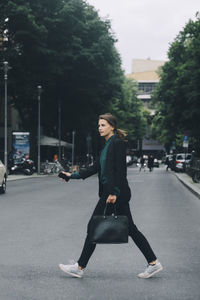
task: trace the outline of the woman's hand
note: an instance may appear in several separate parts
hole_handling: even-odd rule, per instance
[[[59,176],[63,181],[68,182],[71,176],[71,173],[62,171],[58,174],[58,178]]]
[[[66,176],[70,178],[71,177],[71,173],[63,171],[61,172],[66,175]]]
[[[114,204],[116,202],[117,198],[117,196],[115,195],[109,195],[106,201],[106,203],[113,203]]]

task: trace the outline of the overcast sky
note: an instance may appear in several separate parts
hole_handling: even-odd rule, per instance
[[[107,17],[111,20],[112,28],[118,40],[116,46],[122,58],[122,66],[126,73],[131,73],[131,62],[133,58],[151,59],[166,60],[170,43],[174,40],[177,35],[183,28],[190,18],[191,19],[195,20],[195,15],[197,11],[200,11],[200,0],[87,0],[87,2],[95,7],[101,17]]]

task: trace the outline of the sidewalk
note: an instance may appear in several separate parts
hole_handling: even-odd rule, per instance
[[[46,175],[46,174],[44,175],[40,174],[42,175],[38,175],[37,173],[32,174],[34,175],[24,175],[20,174],[14,175],[15,174],[11,175],[8,175],[8,176],[7,180],[10,181],[20,180],[25,179],[38,178],[50,176],[54,175],[55,174]]]
[[[176,177],[193,193],[199,198],[200,198],[200,183],[194,183],[191,177],[186,174],[187,173],[179,173],[173,172]]]

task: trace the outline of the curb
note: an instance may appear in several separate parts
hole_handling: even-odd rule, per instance
[[[48,175],[44,174],[46,175],[8,175],[7,180],[8,181],[12,181],[23,180],[27,179],[40,178],[51,176],[54,176],[54,174]]]
[[[183,179],[174,172],[174,174],[183,185],[191,191],[194,195],[200,199],[200,189],[199,191],[198,187],[194,186],[192,186],[192,184]],[[189,175],[188,177],[190,178]]]

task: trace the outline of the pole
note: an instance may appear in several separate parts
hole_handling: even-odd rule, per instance
[[[38,94],[38,169],[37,167],[38,171],[38,174],[40,174],[40,141],[41,137],[40,124],[40,108],[41,96],[42,86],[38,85],[40,86],[37,86]]]
[[[87,162],[89,166],[90,163],[90,148],[91,140],[91,136],[89,133],[86,139],[87,141]]]
[[[72,170],[73,172],[74,160],[74,152],[75,144],[74,146],[75,140],[75,131],[73,131],[72,134]]]
[[[6,170],[6,174],[7,172],[7,145],[8,141],[7,140],[8,136],[7,131],[7,102],[8,98],[7,100],[7,83],[8,75],[7,77],[8,69],[8,62],[6,61],[2,64],[4,64],[4,72],[5,88],[5,122],[4,120],[5,129],[4,140],[5,138],[4,145],[4,162]]]
[[[59,144],[59,152],[58,159],[60,163],[61,160],[61,104],[59,100],[58,109],[58,128]]]

